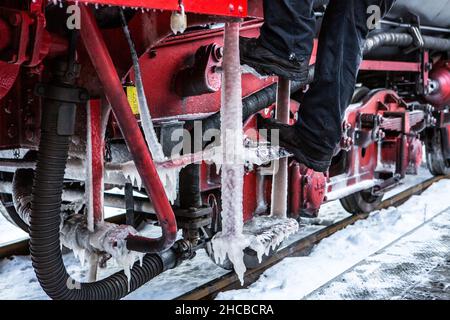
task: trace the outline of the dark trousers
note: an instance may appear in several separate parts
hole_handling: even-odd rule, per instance
[[[386,14],[396,0],[331,0],[327,8],[320,31],[318,52],[315,68],[315,79],[303,99],[297,124],[300,128],[301,135],[299,139],[314,162],[329,163],[342,134],[341,126],[345,110],[350,103],[354,91],[357,74],[362,58],[362,47],[369,31],[368,20],[372,13],[367,13],[369,5],[379,5],[381,15]],[[261,30],[261,44],[280,57],[304,59],[309,59],[312,51],[316,20],[313,15],[313,0],[264,0],[265,23]]]

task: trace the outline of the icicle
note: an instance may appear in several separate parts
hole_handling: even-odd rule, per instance
[[[263,255],[269,255],[270,251],[276,248],[287,238],[298,231],[299,225],[297,221],[293,219],[279,218],[271,216],[261,216],[255,217],[244,227],[244,235],[248,237],[250,243],[249,248],[253,249],[257,254],[257,258],[261,263]]]
[[[138,232],[130,226],[124,225],[118,225],[105,222],[96,223],[94,232],[89,232],[87,225],[86,216],[82,215],[74,215],[65,221],[63,228],[61,230],[61,243],[66,247],[73,250],[75,256],[80,262],[83,268],[86,261],[90,259],[92,255],[104,252],[110,255],[113,261],[124,270],[130,285],[131,275],[130,271],[134,263],[138,260],[142,261],[144,254],[128,250],[126,246],[126,238],[130,235],[138,235]]]
[[[222,92],[221,121],[222,171],[221,177],[222,193],[222,231],[215,235],[212,241],[214,255],[217,262],[223,262],[227,257],[233,263],[235,271],[243,284],[246,269],[243,259],[244,254],[243,250],[249,245],[249,241],[243,234],[243,181],[244,169],[239,157],[242,157],[243,153],[242,100],[242,93],[239,54],[239,23],[227,23],[225,27]]]
[[[138,94],[138,105],[141,118],[141,122],[144,132],[145,137],[149,148],[152,154],[153,159],[157,162],[162,162],[165,158],[162,148],[157,138],[150,113],[144,90],[142,78],[139,63],[139,59],[132,40],[123,11],[120,11],[123,24],[123,29],[128,42],[132,57],[135,76],[136,87]]]
[[[138,57],[129,31],[123,11],[121,11],[121,15],[122,19],[124,32],[129,45],[132,57],[135,76],[136,87],[138,94],[138,105],[141,118],[141,122],[146,140],[148,146],[155,162],[163,162],[166,158],[163,152],[162,147],[157,138],[150,113],[144,89]],[[178,175],[180,170],[158,170],[159,177],[164,185],[167,196],[172,204],[177,197],[178,185]],[[140,190],[141,188],[142,180],[138,174],[134,176],[136,177]]]
[[[173,204],[177,197],[179,173],[183,167],[178,168],[168,169],[162,168],[158,168],[158,174],[165,189],[168,199]],[[142,187],[142,180],[137,170],[133,161],[130,161],[122,164],[122,173],[131,183],[139,188],[139,191]]]

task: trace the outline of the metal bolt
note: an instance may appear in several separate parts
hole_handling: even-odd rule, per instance
[[[239,13],[243,13],[243,7],[239,5],[238,7],[238,11]]]
[[[232,12],[234,11],[234,6],[235,5],[231,4],[229,6],[229,11]]]

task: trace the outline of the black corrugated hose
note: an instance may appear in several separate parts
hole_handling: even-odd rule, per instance
[[[68,103],[50,99],[46,97],[43,110],[41,136],[32,194],[30,222],[30,248],[32,263],[39,281],[43,289],[51,299],[103,300],[119,299],[141,286],[168,268],[174,267],[176,262],[175,253],[171,250],[163,254],[148,254],[144,257],[142,266],[136,261],[131,271],[130,292],[128,288],[128,280],[123,271],[114,274],[102,280],[91,283],[79,283],[70,277],[64,265],[60,246],[61,200],[65,170],[71,132],[71,125],[68,121],[74,113],[76,104],[72,101]]]
[[[384,32],[372,36],[366,40],[365,45],[364,43],[363,53],[367,54],[376,49],[380,47],[386,46],[407,47],[413,45],[414,39],[412,35],[408,33],[388,32]],[[424,43],[423,47],[426,49],[442,51],[450,51],[450,39],[428,36],[422,36]]]

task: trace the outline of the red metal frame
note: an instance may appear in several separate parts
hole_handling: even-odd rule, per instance
[[[81,5],[81,13],[83,21],[83,28],[81,28],[81,36],[92,62],[102,83],[105,94],[111,105],[113,111],[124,136],[126,142],[135,164],[148,194],[154,206],[162,231],[162,237],[155,239],[133,236],[129,236],[127,245],[130,250],[149,252],[160,252],[166,250],[172,246],[176,239],[177,227],[174,213],[168,199],[143,135],[129,104],[116,70],[110,56],[102,35],[93,15],[90,8]]]
[[[386,71],[409,72],[421,72],[422,68],[421,63],[410,62],[392,61],[385,61],[367,60],[363,60],[360,66],[360,70],[375,71]]]
[[[87,153],[87,158],[90,163],[87,163],[87,178],[89,180],[86,185],[91,187],[86,188],[88,199],[89,199],[88,204],[89,208],[88,211],[92,213],[93,222],[88,220],[88,225],[92,231],[96,223],[103,221],[104,215],[104,186],[103,182],[104,174],[104,140],[102,126],[102,107],[101,100],[91,100],[87,106],[87,125],[88,141],[86,149]]]
[[[236,17],[246,17],[248,8],[247,0],[81,0],[78,2],[85,3],[100,4],[121,6],[141,8],[166,10],[177,11],[180,9],[180,3],[184,4],[185,11],[194,13],[225,16]]]
[[[138,12],[130,22],[130,29],[139,54],[145,89],[153,118],[157,120],[178,119],[199,119],[220,109],[220,92],[183,97],[174,90],[174,81],[179,71],[191,66],[192,58],[200,47],[215,43],[219,46],[223,46],[223,29],[191,31],[180,36],[170,36],[170,11],[179,10],[179,0],[82,0],[81,3],[107,4],[148,9],[159,9],[167,11]],[[148,193],[154,205],[163,230],[163,238],[150,240],[143,238],[129,238],[141,250],[159,251],[169,247],[175,238],[177,229],[172,209],[168,201],[152,160],[134,115],[130,111],[128,102],[122,88],[123,80],[133,80],[128,48],[120,29],[99,30],[92,18],[89,7],[82,5],[83,25],[81,32],[86,49],[79,47],[78,58],[83,67],[80,82],[93,96],[105,93],[113,107],[117,122],[122,129],[120,135],[126,140]],[[31,5],[31,12],[1,8],[11,15],[18,13],[23,19],[16,27],[16,34],[21,34],[15,61],[0,61],[0,104],[5,113],[0,115],[1,130],[0,147],[9,149],[24,146],[33,148],[38,143],[39,113],[36,102],[31,102],[27,110],[33,110],[33,119],[22,120],[29,112],[20,111],[32,94],[31,89],[37,80],[27,80],[32,73],[41,75],[43,58],[66,52],[67,41],[47,33],[42,8],[46,1],[39,0]],[[373,180],[378,157],[386,162],[405,163],[409,150],[417,149],[417,140],[403,143],[402,131],[409,131],[407,111],[402,102],[393,98],[394,93],[383,91],[357,109],[348,111],[346,120],[355,128],[360,113],[383,114],[388,111],[397,118],[386,124],[393,132],[380,146],[373,142],[365,148],[363,157],[361,147],[349,151],[349,163],[345,171],[346,176],[345,188],[361,181]],[[227,17],[261,16],[262,0],[251,0],[247,1],[241,0],[218,1],[204,0],[184,0],[183,4],[187,12],[198,13],[203,15],[191,14],[188,20],[189,26],[199,26],[210,22],[227,21]],[[297,168],[291,170],[300,176],[290,177],[297,187],[292,186],[291,194],[299,194],[303,198],[291,199],[295,207],[307,206],[315,210],[323,198],[323,177]],[[101,219],[101,201],[102,139],[98,130],[99,119],[98,108],[90,116],[93,158],[92,163],[96,221]],[[363,61],[360,68],[364,71],[387,71],[421,73],[426,81],[428,57],[425,51],[423,62],[381,61]],[[256,205],[255,185],[256,177],[254,170],[245,175],[244,221],[251,219]],[[219,177],[213,171],[215,166],[201,165],[201,192],[206,193],[220,189]],[[275,78],[260,80],[246,73],[242,78],[243,96],[247,96],[273,83]],[[250,20],[242,24],[241,35],[247,37],[257,37],[263,20]],[[270,203],[271,179],[267,179],[266,202]],[[330,184],[327,192],[332,192],[342,188]],[[311,63],[315,62],[317,46],[316,40]],[[253,128],[257,125],[250,120],[244,128]],[[408,160],[417,160],[421,155],[417,153]],[[25,141],[21,138],[28,135],[35,136]],[[377,154],[379,146],[382,149],[381,156]],[[90,56],[94,69],[88,61]],[[142,30],[152,30],[143,34]],[[206,71],[215,73],[215,69]],[[209,15],[223,16],[218,18]],[[18,105],[22,108],[10,107]]]
[[[200,31],[187,34],[168,39],[153,48],[153,51],[157,54],[145,54],[140,57],[140,64],[142,72],[145,76],[143,80],[146,96],[152,116],[153,120],[175,117],[183,121],[183,116],[195,114],[206,114],[216,112],[220,110],[221,97],[220,91],[213,93],[183,98],[179,96],[173,88],[174,82],[174,78],[180,70],[186,67],[190,57],[194,56],[196,51],[201,47],[214,43],[219,46],[223,46],[223,29]],[[258,79],[252,75],[245,73],[242,77],[242,91],[244,97],[274,83],[275,78],[273,77],[263,80]],[[257,37],[259,33],[260,22],[253,22],[249,23],[245,23],[241,29],[241,36],[248,37]],[[130,71],[132,81],[135,75]]]

